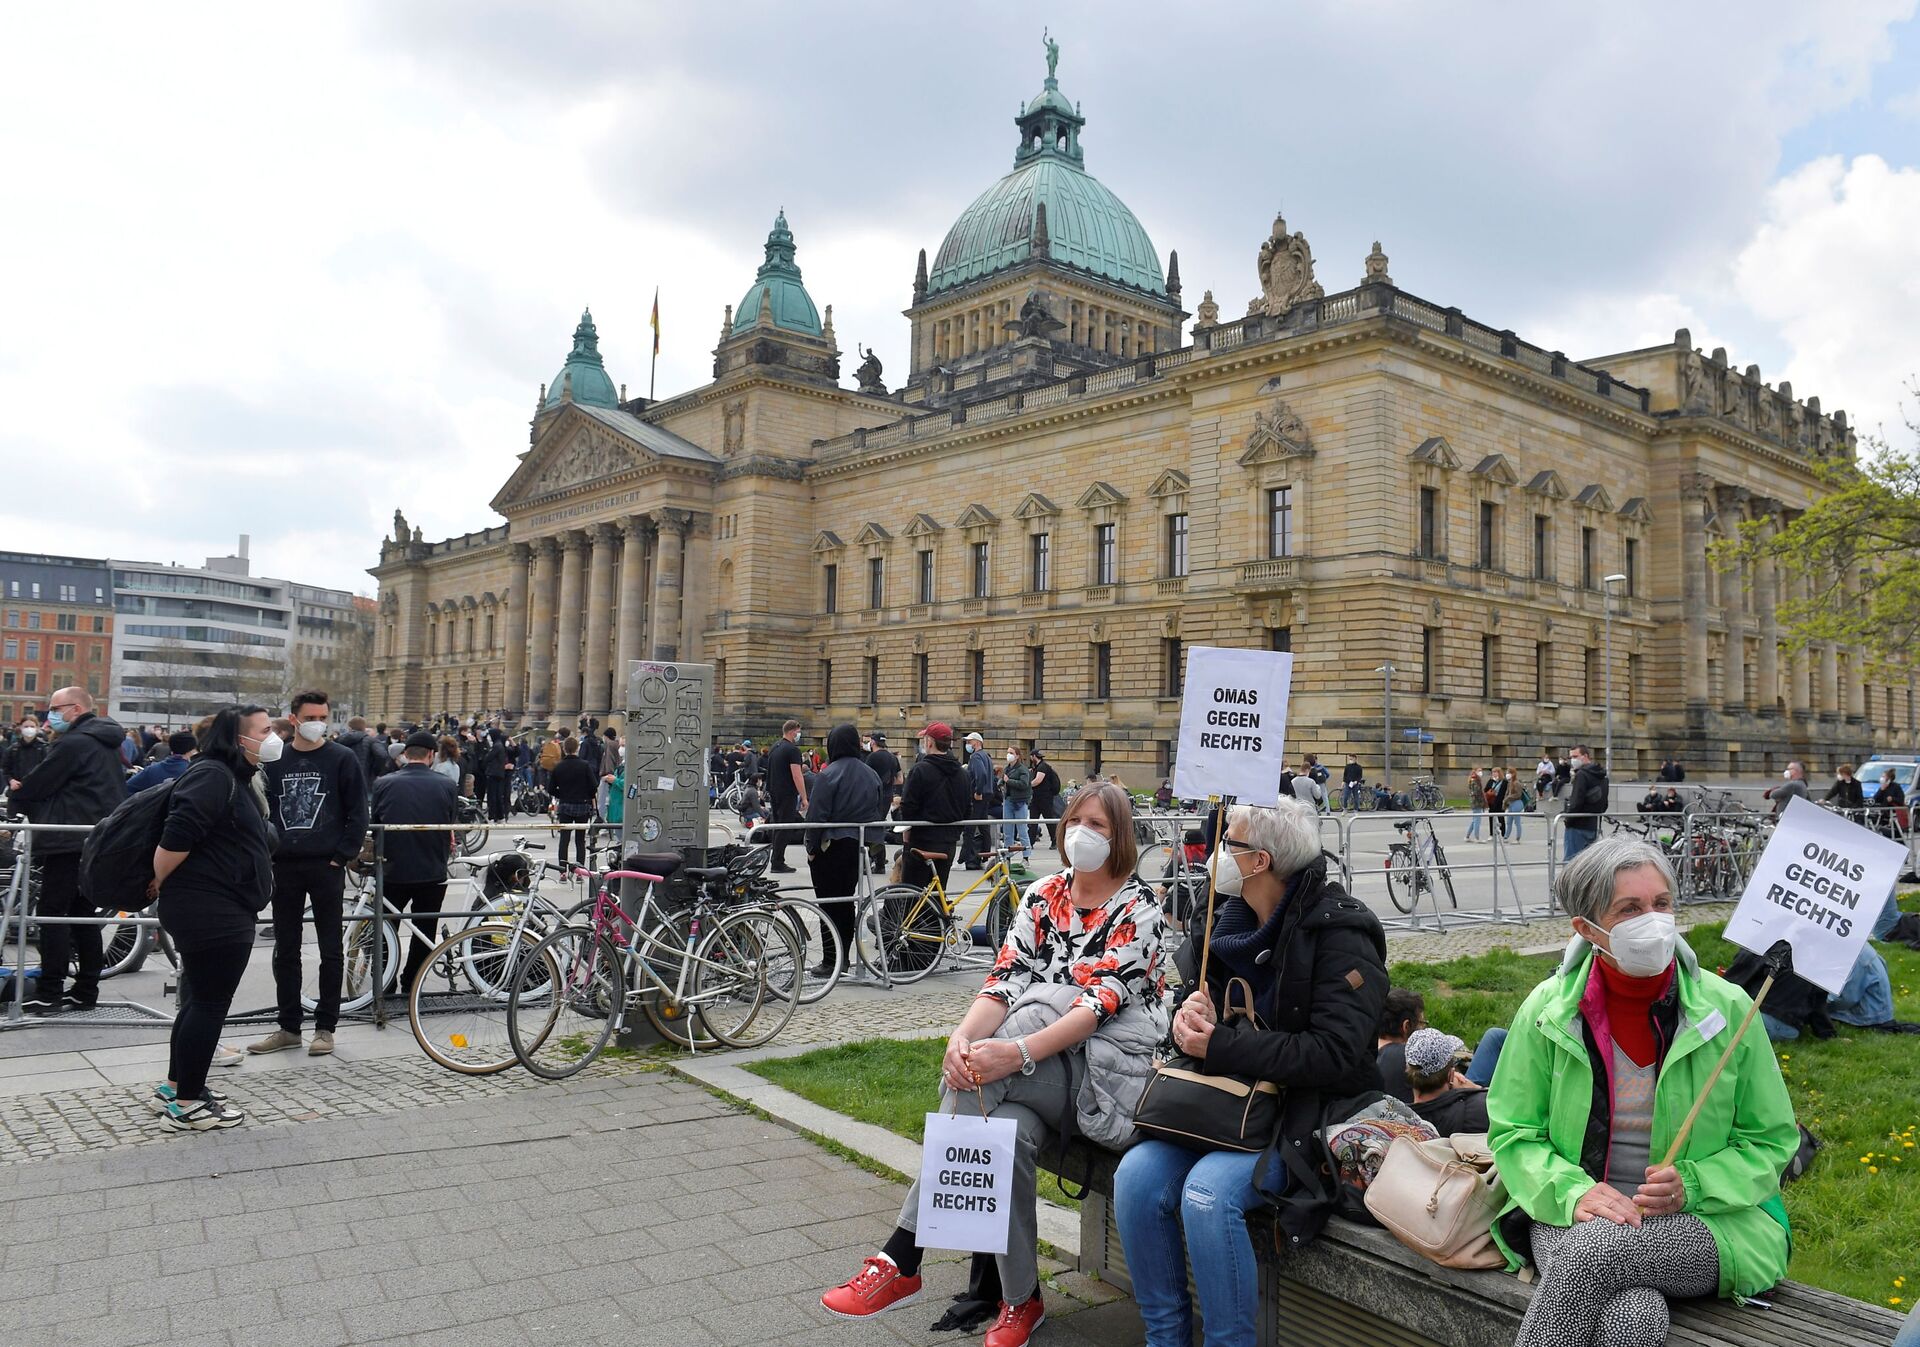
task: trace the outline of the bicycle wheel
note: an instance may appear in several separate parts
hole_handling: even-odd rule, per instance
[[[139,971],[152,947],[151,928],[141,926],[130,920],[135,914],[120,912],[115,915],[121,919],[120,924],[102,926],[104,958],[100,976],[104,978]]]
[[[802,951],[789,924],[771,910],[746,910],[729,914],[701,940],[693,979],[700,1023],[718,1040],[731,1048],[754,1048],[770,1042],[790,1020],[799,1000]]]
[[[800,898],[784,898],[772,908],[787,921],[800,945],[801,955],[801,987],[798,1004],[813,1004],[832,992],[845,970],[847,952],[843,941],[827,912],[820,904]]]
[[[381,973],[379,992],[388,992],[396,985],[400,968],[400,938],[392,922],[373,918],[370,906],[362,905],[354,908],[348,915],[344,930],[344,961],[340,1010],[344,1012],[360,1011],[372,1003],[376,990],[373,984],[374,940],[380,940],[379,958]],[[302,993],[302,1005],[310,1014],[318,1008],[318,1000]]]
[[[1411,914],[1416,904],[1418,868],[1409,848],[1403,844],[1392,844],[1385,864],[1388,893],[1395,907],[1401,912]]]
[[[491,1074],[511,1067],[518,1059],[508,1033],[508,1004],[519,969],[530,957],[540,938],[537,932],[491,923],[458,931],[434,948],[408,992],[408,1017],[414,1037],[429,1058],[452,1071],[469,1075]],[[551,961],[539,960],[530,980],[530,997],[546,984]],[[435,978],[443,979],[447,991],[435,999],[432,989]]]
[[[985,922],[989,943],[996,956],[1004,946],[1018,908],[1019,895],[1011,885],[1003,885],[996,892],[987,909]]]
[[[1450,870],[1442,847],[1436,839],[1433,850],[1434,854],[1434,864],[1442,884],[1446,891],[1452,908],[1457,909],[1458,905]]]
[[[625,991],[625,966],[611,942],[589,929],[568,926],[547,934],[518,966],[507,1005],[507,1033],[516,1058],[526,1069],[546,1079],[562,1080],[585,1068],[598,1056],[621,1022]]]
[[[925,890],[909,885],[888,885],[877,891],[863,913],[856,937],[862,942],[862,952],[868,963],[877,967],[883,956],[890,981],[908,985],[924,978],[944,959],[948,938],[948,915],[930,886]]]

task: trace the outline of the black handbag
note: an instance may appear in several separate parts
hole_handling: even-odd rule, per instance
[[[1201,1062],[1184,1054],[1178,1054],[1156,1068],[1146,1085],[1135,1112],[1134,1125],[1143,1136],[1168,1140],[1195,1150],[1256,1153],[1266,1150],[1279,1127],[1281,1115],[1281,1089],[1270,1081],[1206,1072]],[[1242,978],[1231,978],[1226,986],[1222,1021],[1241,1016],[1257,1027],[1264,1027],[1253,1010],[1251,986]],[[1246,1004],[1242,1008],[1233,1006],[1235,986],[1241,989]]]

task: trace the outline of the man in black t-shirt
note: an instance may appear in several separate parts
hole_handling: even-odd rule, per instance
[[[885,735],[877,731],[870,736],[866,762],[879,778],[882,789],[882,803],[886,812],[891,813],[898,804],[902,782],[902,771],[899,759],[888,749]],[[872,872],[881,875],[886,869],[886,849],[884,841],[874,841],[868,848]]]
[[[767,789],[773,809],[772,823],[799,823],[807,807],[803,760],[796,744],[802,727],[799,721],[790,719],[783,724],[781,737],[775,742],[766,759]],[[794,868],[785,864],[785,851],[789,842],[800,840],[798,832],[782,831],[772,834],[772,871],[776,873],[794,873]]]

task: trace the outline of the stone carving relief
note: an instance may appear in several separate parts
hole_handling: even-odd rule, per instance
[[[604,478],[637,467],[633,454],[606,432],[583,431],[557,453],[538,473],[527,492],[529,496],[540,496]]]
[[[1365,269],[1362,284],[1372,284],[1391,285],[1392,281],[1388,271],[1388,257],[1383,251],[1379,241],[1375,240],[1371,251],[1365,259]]]
[[[1197,307],[1196,318],[1192,326],[1194,332],[1210,329],[1219,325],[1219,307],[1209,289],[1204,291],[1202,299]]]
[[[1276,215],[1270,239],[1261,244],[1257,264],[1262,287],[1265,313],[1280,316],[1301,301],[1322,298],[1325,290],[1314,280],[1314,265],[1309,245],[1303,233],[1289,233],[1283,216]]]
[[[1240,461],[1243,465],[1267,458],[1279,458],[1312,453],[1310,435],[1303,420],[1284,399],[1276,398],[1267,412],[1256,411],[1253,426]]]
[[[742,398],[731,400],[723,404],[723,453],[728,456],[736,455],[744,446],[744,428],[746,400]]]

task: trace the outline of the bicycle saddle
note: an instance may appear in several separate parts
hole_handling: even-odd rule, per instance
[[[728,878],[731,872],[728,867],[723,866],[717,867],[686,867],[684,873],[691,878],[704,881],[710,881]]]
[[[670,877],[683,867],[684,859],[679,853],[631,853],[622,860],[623,868],[657,875],[663,878]]]

